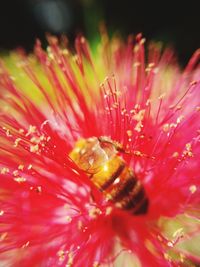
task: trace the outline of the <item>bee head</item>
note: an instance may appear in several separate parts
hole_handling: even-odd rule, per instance
[[[111,159],[118,153],[118,148],[117,150],[116,144],[113,143],[112,140],[107,137],[90,137],[92,138],[84,139],[79,139],[75,144],[74,148],[70,153],[69,155],[72,160],[77,164],[79,168],[85,171],[90,174],[96,173],[97,172],[101,169],[103,165]]]

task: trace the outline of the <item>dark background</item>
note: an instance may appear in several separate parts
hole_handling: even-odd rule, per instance
[[[128,34],[142,32],[147,39],[152,39],[161,41],[174,47],[178,55],[179,61],[183,64],[185,64],[194,51],[200,47],[200,12],[197,4],[192,1],[159,1],[157,5],[153,1],[115,0],[2,0],[0,4],[0,50],[14,49],[20,46],[24,47],[28,51],[32,50],[36,38],[40,38],[45,44],[45,32],[56,34],[66,33],[72,43],[76,33],[82,32],[90,39],[94,38],[98,30],[99,21],[104,20],[110,32],[119,31],[124,37]]]

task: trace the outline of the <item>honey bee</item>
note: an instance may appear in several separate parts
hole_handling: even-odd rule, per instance
[[[127,166],[127,164],[121,155],[125,152],[121,144],[112,140],[107,137],[102,136],[100,137],[93,137],[86,139],[82,139],[78,140],[69,155],[71,159],[75,162],[80,169],[84,171],[98,189],[103,193],[107,200],[113,202],[118,207],[124,210],[128,210],[135,215],[143,214],[147,213],[148,207],[148,202],[149,202],[142,184],[135,175],[132,169]]]

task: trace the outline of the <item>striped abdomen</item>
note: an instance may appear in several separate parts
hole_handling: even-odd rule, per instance
[[[110,160],[107,164],[109,167],[109,169],[100,171],[90,176],[90,178],[97,187],[103,192],[107,199],[111,201],[116,204],[116,206],[122,209],[127,210],[134,214],[146,214],[148,207],[148,199],[145,193],[144,188],[140,181],[136,178],[131,169],[127,167],[124,161],[121,157],[117,156]]]

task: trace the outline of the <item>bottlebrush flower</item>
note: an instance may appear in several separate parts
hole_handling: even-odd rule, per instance
[[[183,71],[179,67],[171,50],[167,49],[161,53],[158,45],[152,44],[145,50],[142,35],[129,39],[127,44],[114,37],[110,42],[104,32],[101,42],[93,53],[84,37],[77,37],[75,44],[75,52],[69,52],[64,41],[60,43],[55,37],[49,37],[49,46],[45,52],[37,40],[34,55],[27,56],[21,50],[0,62],[0,86],[1,90],[0,111],[0,165],[1,169],[0,186],[0,258],[1,266],[89,266],[189,266],[193,263],[200,263],[200,255],[195,249],[199,242],[198,235],[200,228],[200,127],[199,123],[200,101],[200,70],[198,64],[200,50],[195,53]],[[111,187],[118,182],[116,173],[110,174],[121,163],[125,169],[125,178],[135,179],[141,191],[140,198],[128,185],[125,189],[121,189],[123,182],[121,178],[115,193],[122,194],[124,200],[129,201],[127,205],[141,205],[146,196],[148,204],[138,215],[126,206],[118,207],[123,201],[108,200],[110,190],[96,184],[93,175],[102,171],[104,179],[116,178]],[[96,143],[83,151],[84,143],[89,140]],[[80,148],[85,156],[81,159],[77,159]],[[104,139],[108,140],[103,149],[101,141]],[[122,170],[118,170],[118,175],[122,177]],[[101,169],[95,168],[97,161]],[[109,160],[114,160],[113,166]],[[109,171],[108,177],[104,174]]]

